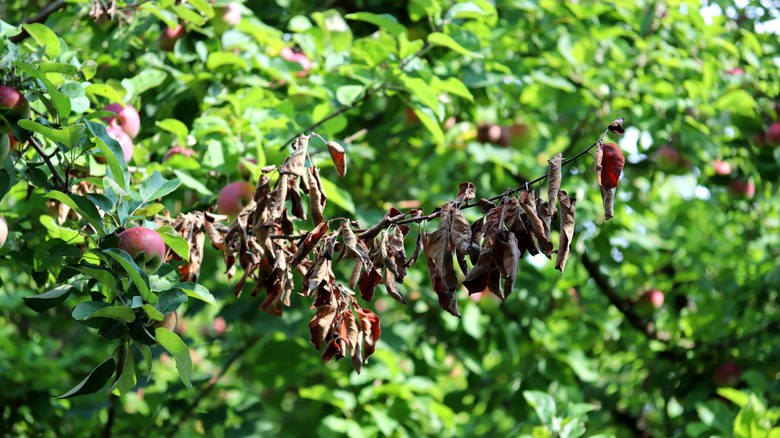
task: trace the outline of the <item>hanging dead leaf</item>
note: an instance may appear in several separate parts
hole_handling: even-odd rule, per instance
[[[477,202],[478,207],[479,209],[482,214],[486,214],[497,206],[492,202],[484,198],[480,198]]]
[[[364,344],[363,355],[364,363],[374,353],[376,344],[380,338],[381,333],[380,318],[370,310],[358,307],[357,311],[359,316],[361,329],[364,335]]]
[[[394,207],[391,207],[386,214],[378,223],[362,232],[359,237],[363,240],[367,242],[373,239],[380,233],[380,231],[388,227],[392,222],[403,219],[405,215]]]
[[[348,287],[354,290],[358,283],[362,270],[362,262],[356,258],[348,283]]]
[[[614,200],[617,184],[617,178],[614,178],[614,167],[612,171],[606,170],[605,164],[609,161],[619,164],[622,169],[622,164],[618,163],[622,160],[622,152],[618,146],[616,149],[611,147],[613,158],[610,160],[606,160],[605,157],[606,150],[605,149],[606,144],[598,143],[595,149],[594,156],[594,164],[602,198],[605,212],[605,219],[608,220],[614,217]],[[612,175],[606,177],[608,184],[613,178],[615,186],[607,189],[603,184],[604,180],[603,175],[606,174]],[[619,179],[619,170],[617,176]],[[615,156],[619,154],[619,158]]]
[[[279,170],[280,175],[288,175],[303,176],[305,171],[305,165],[307,154],[307,150],[309,138],[303,134],[300,134],[298,138],[293,143],[294,150],[290,156],[283,163]]]
[[[311,336],[310,342],[319,350],[321,349],[331,331],[337,312],[335,307],[329,305],[318,308],[315,315],[310,322],[309,325]]]
[[[502,230],[496,238],[493,253],[493,257],[504,282],[503,287],[503,295],[498,296],[504,300],[511,294],[518,273],[519,257],[519,251],[517,241],[515,235],[507,230]]]
[[[542,253],[549,257],[554,247],[547,237],[549,233],[545,233],[545,227],[543,222],[538,216],[536,212],[536,204],[533,190],[529,190],[521,192],[520,202],[523,209],[529,222],[531,231],[538,241]]]
[[[622,169],[625,162],[623,153],[621,149],[617,144],[611,143],[604,143],[602,146],[603,153],[601,165],[602,169],[599,175],[599,183],[607,190],[617,187]]]
[[[553,159],[548,161],[549,165],[547,183],[548,181],[548,195],[547,216],[552,217],[556,210],[556,206],[557,194],[560,189],[561,181],[561,169],[563,158],[562,153],[558,153],[554,155]]]
[[[416,240],[415,247],[412,254],[404,265],[407,268],[413,265],[417,260],[422,251],[423,247],[422,242],[422,227],[420,227],[418,231],[418,235]]]
[[[618,117],[618,119],[617,119],[610,124],[607,128],[608,131],[615,134],[622,135],[626,132],[622,126],[622,125],[625,121],[623,117]]]
[[[359,375],[362,370],[363,362],[363,358],[362,353],[364,341],[364,333],[361,329],[358,334],[357,343],[354,351],[351,355],[354,368]]]
[[[312,266],[304,277],[302,283],[302,291],[299,293],[303,296],[311,296],[313,291],[317,289],[323,281],[324,282],[331,283],[334,276],[332,273],[332,260],[325,255],[320,254],[315,260]]]
[[[441,238],[435,242],[432,240],[434,233],[440,233],[439,236],[443,235],[443,229],[440,229],[431,234],[423,233],[422,241],[427,265],[432,286],[439,299],[440,307],[457,317],[461,316],[458,309],[456,296],[457,279],[454,273],[454,268],[452,265],[452,253],[449,253],[449,270],[446,275],[448,276],[446,285],[434,259],[434,255],[439,251],[446,251],[446,242]],[[454,289],[449,289],[451,285]]]
[[[455,202],[458,206],[465,204],[469,202],[475,198],[475,187],[473,183],[469,182],[464,182],[459,185],[459,190]]]
[[[375,288],[381,283],[382,279],[381,270],[375,267],[369,270],[364,270],[359,279],[357,285],[363,299],[367,301],[372,301],[375,292]],[[356,261],[362,265],[362,262]]]
[[[328,150],[335,167],[337,173],[340,177],[344,177],[346,173],[347,169],[347,159],[345,151],[343,147],[338,143],[334,141],[328,141],[327,144]]]
[[[320,241],[325,234],[330,230],[327,222],[321,222],[311,231],[307,235],[300,243],[295,254],[294,255],[290,264],[291,268],[295,268],[300,262],[304,260]]]
[[[405,304],[405,300],[403,296],[398,289],[396,281],[396,277],[392,274],[388,268],[384,268],[384,274],[382,277],[382,283],[385,284],[386,290],[389,296],[402,304]]]
[[[318,169],[312,166],[309,170],[309,184],[310,190],[309,194],[310,198],[310,212],[313,224],[316,225],[320,224],[323,220],[323,213],[327,198],[325,193],[322,187],[322,183],[320,179]]]
[[[341,233],[343,237],[343,241],[346,248],[347,255],[351,257],[356,257],[360,259],[365,270],[371,270],[372,264],[366,247],[362,240],[358,240],[351,227],[349,221],[343,221],[341,228]]]
[[[562,190],[557,193],[561,206],[561,224],[560,239],[558,251],[555,264],[555,268],[563,272],[569,253],[570,247],[573,237],[575,222],[575,210],[576,198],[568,196],[567,192]]]

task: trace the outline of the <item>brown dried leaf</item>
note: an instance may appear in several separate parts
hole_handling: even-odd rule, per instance
[[[470,201],[475,198],[475,187],[473,183],[469,182],[464,182],[459,185],[459,190],[456,198],[455,203],[459,205],[462,205]]]
[[[537,239],[542,253],[549,257],[553,249],[553,245],[549,240],[545,232],[545,228],[544,224],[537,214],[536,211],[535,199],[533,190],[529,190],[521,192],[520,202],[523,209],[529,222],[531,231]]]
[[[576,198],[569,197],[566,191],[561,190],[557,193],[561,206],[561,224],[560,239],[558,251],[555,264],[555,268],[563,272],[569,253],[570,245],[573,239],[574,228],[575,224],[575,210]]]
[[[393,221],[403,219],[404,214],[395,208],[391,207],[386,214],[378,223],[371,227],[366,230],[360,234],[360,238],[365,241],[369,241],[373,239],[384,229]]]
[[[525,233],[526,230],[521,217],[521,208],[519,199],[513,198],[506,201],[503,206],[504,222],[507,229],[516,234]]]
[[[328,150],[338,175],[341,177],[345,176],[347,169],[347,159],[344,148],[338,143],[334,141],[328,141],[327,144]]]
[[[439,230],[444,230],[447,243],[447,248],[451,253],[457,249],[465,253],[470,253],[474,252],[471,246],[471,226],[465,218],[460,210],[456,208],[454,202],[447,202],[441,207],[440,216]]]
[[[359,258],[363,264],[365,270],[371,270],[372,264],[366,247],[362,240],[358,240],[351,227],[349,221],[343,221],[341,228],[341,232],[348,256]]]
[[[312,266],[304,277],[302,283],[302,289],[300,293],[303,296],[311,296],[313,291],[317,289],[323,282],[330,283],[334,276],[331,271],[332,269],[332,260],[321,253],[315,260]]]
[[[324,208],[327,198],[322,187],[322,183],[320,179],[318,169],[315,167],[311,167],[309,171],[309,182],[310,190],[309,194],[310,198],[310,213],[312,217],[312,221],[314,225],[317,225],[323,221],[323,214]]]
[[[385,284],[386,290],[389,296],[401,303],[405,305],[405,300],[403,296],[399,291],[397,287],[396,281],[396,277],[388,270],[390,269],[385,268],[383,277],[382,278],[382,283]]]
[[[363,352],[364,362],[372,355],[375,349],[375,346],[379,339],[381,334],[380,318],[370,310],[359,308],[357,309],[360,320],[361,330],[364,335],[364,348]]]
[[[556,206],[557,194],[560,189],[561,181],[561,169],[563,158],[562,153],[558,153],[554,155],[553,159],[548,161],[549,165],[547,182],[548,180],[548,216],[552,217],[556,210]]]
[[[507,230],[503,230],[496,239],[494,247],[494,259],[500,273],[504,281],[503,296],[498,296],[504,300],[511,294],[517,276],[519,259],[519,251],[517,241],[515,235]]]
[[[477,203],[478,205],[479,210],[484,214],[486,214],[496,207],[496,205],[492,202],[484,198],[480,198]]]
[[[354,315],[351,309],[347,309],[342,313],[344,333],[340,336],[346,340],[350,355],[354,355],[357,346],[359,331],[357,320]]]
[[[309,325],[311,336],[310,342],[319,350],[321,349],[331,331],[337,312],[335,307],[328,305],[318,308],[315,315],[310,322]]]
[[[357,342],[356,347],[354,351],[351,355],[354,368],[359,375],[362,371],[363,361],[362,353],[364,341],[364,333],[361,329],[358,334]]]
[[[294,150],[290,156],[285,161],[279,170],[280,175],[288,175],[303,176],[305,171],[305,163],[307,154],[307,150],[309,138],[302,133],[293,143]]]
[[[457,278],[454,271],[453,260],[453,253],[448,249],[447,232],[446,228],[439,228],[434,232],[425,236],[423,241],[426,258],[430,260],[429,269],[429,274],[431,274],[431,267],[433,267],[432,281],[435,291],[439,298],[439,303],[442,308],[455,316],[461,317],[457,305],[456,292],[458,285]],[[441,284],[437,286],[437,276]]]
[[[370,270],[364,271],[360,276],[360,278],[357,283],[362,298],[367,301],[372,301],[375,292],[375,288],[382,282],[381,270],[375,267]],[[357,263],[362,264],[358,259]]]
[[[349,279],[348,284],[349,289],[354,290],[358,283],[362,270],[362,263],[360,260],[356,259]]]
[[[550,232],[552,217],[549,212],[548,203],[540,198],[536,200],[536,208],[538,217],[540,218],[544,226],[544,234],[547,239],[550,240]]]
[[[615,134],[622,135],[626,132],[622,126],[622,125],[625,121],[623,117],[618,117],[618,119],[617,119],[610,124],[607,128],[608,131]]]
[[[320,241],[325,234],[329,231],[329,227],[327,223],[323,222],[316,226],[313,230],[309,232],[306,236],[300,243],[295,254],[292,259],[291,264],[291,268],[295,268],[302,260],[304,260]]]
[[[292,214],[303,221],[307,221],[307,216],[305,211],[304,202],[302,197],[298,188],[296,188],[289,190],[291,200],[292,208]]]
[[[616,188],[614,188],[607,190],[602,187],[600,189],[602,197],[604,210],[605,210],[605,219],[608,220],[614,217],[614,199],[616,191]]]
[[[415,248],[411,256],[403,266],[407,268],[413,265],[417,260],[422,251],[423,247],[422,240],[422,230],[420,227],[418,234],[415,245]]]

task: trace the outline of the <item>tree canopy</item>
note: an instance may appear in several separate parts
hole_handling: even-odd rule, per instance
[[[780,40],[774,30],[780,8],[771,1],[494,1],[485,0],[337,1],[9,0],[0,7],[0,433],[12,436],[122,436],[140,431],[153,436],[701,436],[780,437],[778,321],[780,217]]]

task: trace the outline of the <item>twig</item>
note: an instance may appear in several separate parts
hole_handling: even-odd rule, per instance
[[[41,145],[32,137],[30,137],[29,142],[38,153],[42,157],[49,168],[62,187],[68,194],[72,193],[70,188],[67,183],[59,173],[55,167],[52,163],[49,157],[44,153]]]
[[[24,22],[25,24],[36,23],[42,23],[53,13],[65,4],[65,0],[57,0],[43,8],[37,15],[29,19]],[[22,32],[14,36],[9,38],[12,43],[17,44],[25,39],[30,36],[26,30],[22,30]]]

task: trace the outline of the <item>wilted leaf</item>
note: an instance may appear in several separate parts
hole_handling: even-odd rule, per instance
[[[546,233],[544,224],[538,216],[536,212],[536,204],[533,190],[522,191],[520,199],[521,205],[528,219],[532,232],[537,239],[543,253],[549,257],[553,249],[553,245],[549,240]]]
[[[556,206],[557,194],[560,189],[561,181],[561,169],[563,157],[561,153],[558,153],[554,155],[553,159],[548,161],[549,165],[547,183],[548,181],[548,204],[547,208],[549,217],[553,216],[556,210]]]
[[[603,155],[601,164],[602,168],[599,177],[599,184],[607,190],[617,187],[620,175],[625,162],[623,153],[619,146],[613,143],[604,143],[602,146]]]
[[[555,268],[563,272],[569,253],[570,244],[572,243],[575,221],[575,210],[576,198],[569,197],[566,191],[561,190],[557,193],[561,206],[561,224],[560,239],[558,251],[555,264]]]
[[[372,355],[375,350],[375,346],[379,339],[381,334],[380,318],[370,310],[359,308],[357,308],[360,320],[361,330],[364,335],[364,344],[363,355],[364,363]]]
[[[341,233],[343,237],[343,241],[347,251],[347,255],[359,258],[363,264],[365,270],[371,270],[372,266],[367,249],[362,240],[358,240],[351,227],[349,221],[344,221],[341,227]]]
[[[320,179],[318,171],[316,167],[311,167],[309,174],[309,186],[310,190],[309,194],[310,198],[310,213],[312,217],[312,221],[314,225],[320,224],[323,220],[323,212],[327,197],[322,187],[322,183]]]
[[[369,241],[375,237],[393,221],[402,219],[405,215],[395,208],[391,207],[386,214],[378,223],[371,227],[367,229],[362,233],[360,234],[360,238],[365,241]]]
[[[319,350],[321,349],[331,330],[331,327],[337,314],[335,307],[331,306],[322,306],[317,309],[316,314],[309,323],[311,338],[310,342]]]
[[[481,212],[481,213],[486,214],[496,207],[496,205],[492,202],[484,198],[480,198],[477,202],[478,207]]]
[[[608,220],[614,217],[614,200],[616,188],[608,190],[601,188],[601,192],[605,214],[605,219]]]
[[[419,257],[421,253],[423,248],[422,239],[422,229],[420,228],[418,235],[416,240],[415,247],[411,256],[407,261],[404,266],[408,268],[414,264]]]
[[[348,287],[354,290],[358,283],[362,270],[362,262],[356,258],[348,283]]]
[[[624,121],[624,117],[619,117],[619,118],[612,122],[607,128],[608,131],[615,134],[622,135],[626,132],[622,126],[622,125]]]
[[[375,267],[370,270],[364,270],[357,283],[362,298],[367,301],[372,301],[376,287],[382,282],[381,270]],[[358,260],[358,263],[363,263]]]
[[[353,366],[358,374],[362,372],[363,358],[362,353],[364,341],[364,333],[361,329],[358,334],[357,342],[353,353],[351,353],[352,358]]]
[[[393,273],[391,273],[389,269],[385,268],[383,277],[382,278],[382,283],[385,284],[388,295],[400,303],[405,304],[405,300],[402,294],[398,290],[396,282],[396,278]]]
[[[320,254],[316,259],[307,273],[303,278],[301,295],[306,296],[311,296],[313,291],[318,288],[323,281],[330,283],[330,279],[334,276],[331,273],[332,260],[324,254]]]
[[[320,241],[325,234],[329,231],[329,227],[327,223],[323,222],[316,226],[313,230],[309,232],[306,236],[300,243],[290,264],[291,268],[295,268],[301,261],[303,261]]]
[[[495,262],[504,281],[503,294],[498,296],[504,300],[511,294],[517,276],[519,260],[519,251],[517,241],[515,235],[507,230],[502,230],[497,237],[495,243],[493,253]]]
[[[305,171],[305,163],[307,155],[307,150],[309,138],[302,133],[293,143],[294,150],[290,156],[285,161],[279,170],[280,175],[286,175],[303,176]]]
[[[470,201],[475,198],[475,187],[473,183],[469,182],[464,182],[459,185],[459,189],[455,203],[459,205],[462,205]]]
[[[346,333],[341,337],[346,339],[349,350],[350,355],[354,356],[355,352],[358,347],[358,340],[359,330],[357,321],[351,309],[347,309],[343,314],[344,318],[343,326],[346,327]]]
[[[440,307],[457,317],[461,316],[457,307],[456,290],[458,285],[454,270],[453,262],[452,258],[453,254],[447,249],[446,234],[446,230],[441,228],[431,234],[425,233],[422,240],[427,264],[433,289],[439,298]]]
[[[346,173],[347,169],[347,159],[344,148],[338,143],[334,141],[328,141],[327,144],[328,150],[335,167],[337,173],[340,177],[344,177]]]

